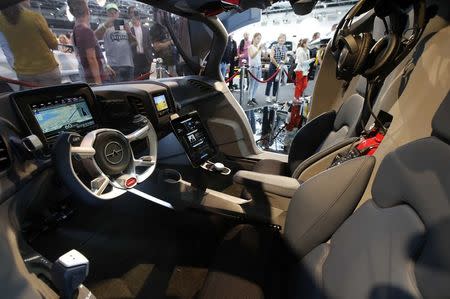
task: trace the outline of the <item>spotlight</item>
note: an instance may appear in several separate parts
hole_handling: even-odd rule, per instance
[[[106,0],[97,0],[97,4],[101,7],[104,7],[106,3]]]

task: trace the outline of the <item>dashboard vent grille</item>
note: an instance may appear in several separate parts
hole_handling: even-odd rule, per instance
[[[5,171],[10,167],[11,163],[7,148],[5,143],[3,139],[0,136],[0,173]]]
[[[128,98],[130,102],[134,107],[137,113],[149,118],[149,115],[145,106],[143,102],[140,98],[134,97],[128,97]]]
[[[215,89],[210,85],[204,82],[198,80],[190,79],[188,81],[190,85],[191,85],[197,88],[202,91],[214,91]]]

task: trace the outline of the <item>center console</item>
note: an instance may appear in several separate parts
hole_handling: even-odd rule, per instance
[[[217,155],[217,149],[212,141],[206,128],[203,124],[198,113],[194,111],[183,116],[176,115],[171,116],[171,125],[174,133],[184,149],[193,167],[200,167],[207,171],[216,172],[226,175],[230,174],[231,170],[221,163],[214,163],[209,160],[213,158]]]

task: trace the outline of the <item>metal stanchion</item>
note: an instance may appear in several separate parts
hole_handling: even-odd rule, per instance
[[[280,69],[279,73],[278,74],[274,79],[273,86],[273,88],[275,88],[275,84],[277,84],[277,91],[275,97],[275,103],[277,103],[278,105],[279,93],[281,85],[281,81],[284,69],[284,62],[281,61],[279,65]]]
[[[153,59],[153,61],[155,64],[155,69],[157,78],[163,78],[164,70],[165,72],[163,65],[163,59],[161,58],[157,58]]]
[[[244,101],[244,92],[245,94],[244,80],[247,69],[246,64],[247,61],[244,58],[242,61],[242,65],[240,69],[240,77],[239,81],[240,91],[239,102],[242,107],[243,107]]]

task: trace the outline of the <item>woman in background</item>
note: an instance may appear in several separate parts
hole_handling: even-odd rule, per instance
[[[262,36],[260,33],[255,33],[253,37],[251,45],[248,49],[249,67],[249,71],[259,79],[261,79],[262,75],[261,53],[262,45],[260,44]],[[259,84],[254,78],[250,78],[249,87],[249,98],[248,105],[258,105],[255,98],[257,89]]]
[[[299,100],[307,86],[308,82],[308,74],[311,62],[314,61],[314,57],[311,61],[308,47],[307,49],[308,43],[308,39],[301,39],[298,44],[296,52],[296,58],[295,60],[296,64],[296,68],[294,69],[295,73],[295,88],[294,97],[295,101],[299,101]]]
[[[262,74],[261,57],[261,47],[260,42],[262,37],[260,33],[255,33],[252,40],[251,44],[248,49],[248,56],[249,70],[256,78],[261,79]],[[258,85],[258,83],[252,76],[248,75],[249,82],[249,86],[248,90],[249,98],[247,105],[254,106],[258,104],[255,98]],[[254,134],[256,133],[256,124],[254,110],[250,110],[245,112],[249,120],[250,125]]]
[[[0,17],[0,29],[4,35],[9,45],[14,56],[14,68],[19,80],[39,86],[46,86],[57,85],[61,83],[61,73],[57,62],[51,50],[55,50],[58,46],[58,42],[55,36],[49,28],[45,19],[43,16],[26,8],[29,4],[29,1],[23,1],[20,3],[1,10]],[[29,50],[32,46],[32,51]]]

